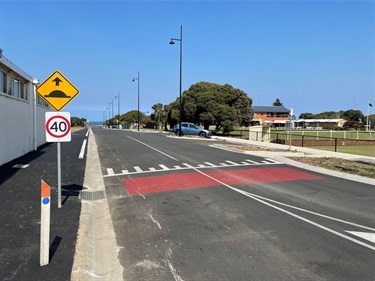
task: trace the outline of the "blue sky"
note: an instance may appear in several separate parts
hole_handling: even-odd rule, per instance
[[[0,0],[0,47],[3,51],[3,55],[30,75],[43,81],[57,69],[81,91],[62,111],[70,111],[72,116],[87,118],[91,121],[103,119],[103,113],[112,101],[115,115],[118,110],[117,96],[120,91],[120,114],[137,109],[137,82],[131,82],[140,70],[140,111],[151,113],[151,107],[157,103],[168,104],[179,97],[179,41],[174,45],[168,44],[171,37],[180,38],[180,25],[183,25],[183,78],[182,89],[187,90],[192,84],[202,81],[223,84],[227,83],[246,92],[253,101],[253,105],[271,105],[278,97],[286,108],[293,108],[296,116],[304,112],[319,113],[325,111],[357,109],[366,114],[368,101],[375,103],[375,1],[369,1],[200,1],[20,1]],[[374,106],[369,112],[374,114]]]

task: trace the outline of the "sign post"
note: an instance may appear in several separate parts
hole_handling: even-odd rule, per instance
[[[76,96],[80,91],[62,75],[59,71],[54,71],[41,85],[36,88],[36,91],[39,95],[42,98],[58,112],[46,112],[45,116],[46,122],[45,126],[46,130],[46,142],[57,142],[57,165],[58,187],[58,208],[61,208],[61,142],[71,142],[71,135],[70,112],[59,112],[62,108]]]
[[[62,208],[61,201],[61,142],[71,142],[71,135],[70,112],[46,112],[45,114],[46,126],[45,124],[46,130],[46,138],[47,142],[57,142],[57,167],[58,189],[58,208]]]
[[[40,247],[40,266],[48,265],[49,261],[49,252],[50,230],[50,189],[49,185],[42,180],[41,183],[41,224]]]

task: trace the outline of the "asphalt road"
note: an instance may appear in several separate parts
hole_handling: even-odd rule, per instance
[[[147,133],[93,128],[99,154],[105,185],[118,246],[122,248],[119,254],[121,263],[124,268],[124,280],[335,280],[375,280],[375,241],[370,241],[371,233],[375,233],[375,190],[373,186],[320,174],[290,166],[272,160],[221,149],[212,140],[181,138],[158,133]]]
[[[72,142],[61,143],[61,190],[62,208],[58,208],[57,175],[57,152],[56,143],[48,143],[31,152],[0,167],[0,204],[1,208],[0,225],[0,243],[1,247],[0,256],[0,279],[17,281],[32,280],[47,280],[66,281],[70,280],[73,262],[81,209],[81,202],[78,198],[79,193],[83,188],[83,182],[86,160],[78,158],[87,129],[72,133]],[[49,265],[41,267],[39,262],[40,258],[41,186],[41,179],[51,186],[51,207]],[[21,165],[18,169],[16,165]]]

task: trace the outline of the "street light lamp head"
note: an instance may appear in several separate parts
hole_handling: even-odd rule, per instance
[[[135,79],[135,78],[133,78],[132,80],[134,83]]]
[[[171,41],[168,43],[172,45],[175,44],[174,40],[172,38]]]

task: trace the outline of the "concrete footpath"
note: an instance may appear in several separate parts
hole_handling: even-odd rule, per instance
[[[113,227],[108,202],[106,195],[104,182],[101,172],[101,166],[94,134],[90,132],[87,153],[87,160],[84,183],[85,190],[81,192],[82,205],[79,230],[71,278],[72,281],[87,280],[123,280],[123,269],[118,258],[118,254],[120,250],[117,243]]]
[[[355,181],[372,185],[375,185],[375,179],[360,176],[326,169],[324,168],[315,166],[292,160],[286,157],[332,157],[344,159],[352,161],[360,161],[375,164],[375,158],[371,157],[337,152],[331,151],[327,151],[309,148],[285,145],[266,142],[252,141],[241,139],[221,137],[216,136],[212,138],[223,142],[223,144],[231,143],[239,145],[248,145],[263,148],[270,151],[248,151],[242,150],[239,152],[243,153],[258,156],[271,158],[286,164],[302,168],[308,170],[341,178]],[[375,150],[375,147],[371,148]]]

